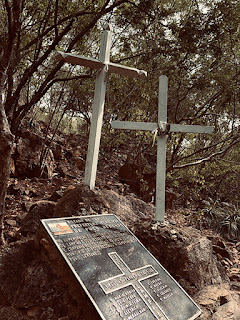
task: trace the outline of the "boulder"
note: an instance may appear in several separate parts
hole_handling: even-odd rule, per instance
[[[119,174],[120,182],[128,184],[133,192],[134,192],[145,201],[151,202],[153,196],[154,196],[156,180],[156,175],[154,171],[146,168],[145,166],[137,163],[132,163],[128,162],[119,168]]]
[[[85,162],[83,150],[81,146],[78,146],[73,150],[72,155],[72,161],[75,166],[80,170],[83,171],[85,167]]]
[[[49,197],[49,201],[53,201],[56,202],[60,199],[62,198],[64,191],[63,189],[58,189],[60,190],[55,190],[53,194]]]
[[[215,320],[220,320],[218,319],[225,320],[233,320],[240,319],[240,300],[239,296],[236,295],[234,299],[234,297],[231,297],[229,302],[228,302],[223,305],[221,305],[213,315],[212,319]]]
[[[39,135],[31,132],[32,131],[22,129],[19,134],[18,140],[17,140],[15,152],[13,158],[15,164],[15,168],[14,175],[20,177],[29,178],[41,176],[45,178],[50,178],[52,177],[55,165],[55,162],[52,150],[50,148],[47,152],[42,167],[40,167],[40,160],[42,153],[47,147],[43,138]]]
[[[207,286],[195,295],[194,300],[198,303],[201,308],[203,312],[199,319],[200,320],[210,320],[208,319],[217,320],[236,320],[240,319],[240,297],[239,293],[233,290],[230,290],[230,285],[226,283],[223,284]]]
[[[74,165],[75,166],[81,171],[83,171],[85,167],[85,163],[86,161],[81,157],[74,157],[73,156],[72,161]]]
[[[0,279],[1,283],[0,298],[0,320],[7,320],[11,319],[22,320],[57,320],[61,319],[70,320],[76,320],[80,319],[85,320],[101,320],[83,291],[70,271],[62,261],[58,264],[58,258],[54,258],[54,248],[52,247],[49,255],[46,249],[37,242],[32,239],[27,239],[23,241],[16,242],[9,248],[1,252],[1,260]]]
[[[207,285],[217,283],[221,283],[227,279],[224,272],[225,271],[221,264],[217,261],[213,251],[211,241],[204,237],[196,230],[190,227],[182,227],[167,225],[163,227],[157,227],[153,229],[148,223],[145,223],[143,228],[139,225],[134,227],[134,232],[143,243],[162,264],[185,289],[189,294],[193,294]]]
[[[149,165],[140,165],[136,163],[131,163],[127,162],[127,163],[120,167],[119,172],[120,183],[128,184],[133,192],[137,194],[141,199],[147,202],[151,202],[155,197],[156,178],[156,174]],[[168,188],[166,190],[166,209],[172,209],[174,201],[181,196],[172,190],[173,189]]]
[[[79,185],[79,186],[71,188],[65,192],[62,198],[57,202],[54,214],[55,217],[64,217],[69,216],[84,215],[84,211],[87,214],[97,214],[106,212],[108,206],[109,206],[107,202],[104,198],[99,190],[90,190],[87,186]]]
[[[22,221],[21,223],[21,227],[20,231],[23,236],[32,236],[37,235],[37,234],[40,229],[41,224],[40,219],[45,219],[50,218],[54,216],[54,209],[56,204],[52,201],[42,200],[31,204],[29,211]]]

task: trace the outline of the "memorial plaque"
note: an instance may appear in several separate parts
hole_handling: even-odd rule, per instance
[[[155,320],[188,320],[197,318],[201,313],[200,309],[172,277],[115,215],[98,215],[96,216],[89,216],[65,218],[47,219],[41,220],[43,225],[77,279],[89,297],[102,319],[111,320]]]

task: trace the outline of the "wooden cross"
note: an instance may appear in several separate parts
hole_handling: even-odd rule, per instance
[[[93,106],[88,148],[85,171],[84,183],[90,187],[90,189],[94,189],[95,185],[97,166],[100,143],[103,116],[105,99],[106,85],[106,79],[107,73],[112,73],[135,78],[145,79],[147,75],[147,71],[140,70],[122,65],[109,62],[111,43],[111,25],[105,25],[101,40],[99,59],[95,59],[68,53],[58,52],[56,58],[75,65],[79,65],[100,70],[96,77],[95,86]]]
[[[158,123],[137,122],[119,121],[112,121],[111,125],[113,129],[143,130],[150,131],[158,133],[157,142],[157,159],[156,182],[156,221],[164,221],[165,205],[165,182],[166,160],[166,150],[167,134],[170,132],[197,133],[206,133],[211,134],[213,131],[213,127],[207,126],[191,125],[169,124],[167,122],[167,102],[168,82],[168,78],[165,76],[160,76],[159,81],[159,88],[158,111]]]
[[[105,293],[105,294],[109,294],[113,292],[128,286],[132,285],[141,298],[147,305],[156,318],[156,319],[167,320],[163,312],[153,298],[144,287],[141,283],[141,281],[152,277],[158,275],[158,272],[150,265],[145,266],[134,270],[131,270],[127,265],[120,257],[116,252],[111,252],[113,253],[108,253],[109,256],[122,273],[122,274],[110,278],[99,282],[99,284]]]

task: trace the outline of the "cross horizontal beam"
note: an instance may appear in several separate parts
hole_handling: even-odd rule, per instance
[[[110,126],[114,129],[136,130],[153,131],[159,128],[157,123],[138,122],[124,121],[112,121]],[[213,131],[214,127],[212,126],[189,125],[174,124],[170,124],[169,126],[168,132],[172,132],[191,133],[202,133],[211,134]],[[164,131],[165,131],[167,127],[166,123],[161,122],[162,127],[160,128]]]
[[[109,62],[108,63],[104,63],[97,59],[92,58],[69,53],[65,53],[61,52],[58,51],[56,57],[58,60],[73,64],[74,65],[79,65],[83,66],[88,67],[91,69],[103,69],[106,65],[106,71],[108,72],[117,74],[134,78],[145,79],[147,76],[147,72],[143,70],[140,70],[136,68],[130,67]]]
[[[57,59],[61,61],[62,61],[73,64],[74,65],[79,65],[83,66],[88,67],[91,69],[102,69],[105,65],[104,63],[96,59],[89,57],[82,56],[75,54],[66,53],[57,51],[56,58]]]
[[[138,70],[140,69],[130,67],[109,62],[107,65],[108,67],[108,71],[111,73],[113,73],[125,76],[132,77],[132,78],[145,79],[147,76],[147,72],[143,70]]]

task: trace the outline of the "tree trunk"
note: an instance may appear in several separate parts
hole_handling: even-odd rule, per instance
[[[4,244],[5,241],[3,232],[4,222],[5,200],[7,188],[8,179],[10,174],[10,163],[13,146],[14,137],[11,133],[6,115],[5,110],[3,106],[1,96],[0,99],[0,138],[1,136],[0,143],[0,244]]]

